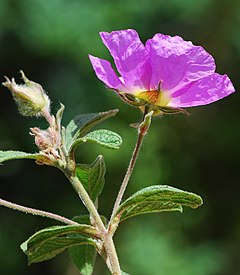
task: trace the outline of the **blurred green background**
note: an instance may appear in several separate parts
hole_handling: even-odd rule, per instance
[[[118,152],[108,151],[93,144],[80,147],[77,156],[80,162],[91,163],[99,153],[104,155],[108,169],[105,188],[100,198],[100,211],[109,217],[114,200],[128,163],[136,137],[136,131],[127,125],[140,119],[140,112],[124,104],[97,79],[88,60],[88,53],[110,60],[110,55],[100,40],[98,32],[130,28],[137,29],[143,42],[158,32],[173,35],[179,35],[197,45],[201,45],[215,57],[218,73],[229,75],[238,91],[239,86],[240,58],[240,2],[236,0],[167,0],[117,0],[113,1],[101,0],[94,1],[72,0],[0,0],[0,73],[2,82],[4,74],[20,81],[18,72],[21,68],[30,79],[42,84],[52,100],[52,111],[56,111],[61,101],[65,106],[64,125],[76,114],[120,108],[119,114],[100,125],[100,128],[108,128],[121,134],[124,141],[122,148]],[[127,190],[126,197],[143,187],[158,184],[166,184],[197,193],[203,197],[205,204],[197,210],[186,209],[183,213],[168,213],[145,215],[128,220],[121,225],[115,239],[123,270],[133,275],[240,275],[240,225],[239,202],[240,183],[239,164],[240,147],[239,112],[240,97],[237,92],[231,96],[211,105],[190,109],[191,116],[178,115],[155,119],[150,132],[146,139],[130,184]],[[17,203],[58,213],[70,217],[85,212],[78,198],[63,175],[55,169],[47,166],[38,166],[32,161],[10,161],[0,168],[1,197]],[[38,229],[55,224],[51,221],[1,208],[0,213],[0,274],[9,275],[17,274],[22,275],[77,275],[76,271],[65,253],[50,261],[28,266],[26,257],[20,250],[19,245]],[[0,148],[21,150],[31,152],[36,150],[32,138],[28,134],[30,126],[47,127],[41,119],[25,118],[19,115],[9,92],[2,86],[0,94]],[[94,275],[108,274],[103,262],[98,258]]]

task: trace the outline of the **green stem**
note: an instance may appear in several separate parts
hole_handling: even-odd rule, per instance
[[[83,203],[89,212],[91,216],[95,222],[97,226],[97,227],[102,234],[106,234],[107,232],[107,231],[93,202],[89,196],[87,192],[81,183],[78,177],[74,175],[75,176],[70,176],[69,179],[72,184],[74,188],[77,192]]]
[[[142,144],[144,138],[144,134],[143,136],[139,131],[137,141],[131,158],[124,178],[122,183],[116,200],[114,206],[112,213],[111,219],[112,219],[119,206],[121,202],[125,191],[131,176],[139,154]]]
[[[89,212],[91,217],[92,217],[100,233],[109,261],[111,266],[111,270],[112,274],[116,275],[120,275],[121,271],[119,262],[115,247],[113,241],[112,237],[104,225],[98,212],[93,202],[89,196],[87,192],[76,175],[75,175],[67,177],[68,177],[74,188],[77,192],[83,203]]]
[[[113,275],[121,275],[121,271],[119,262],[117,254],[113,240],[112,236],[108,233],[109,234],[105,235],[104,244],[109,261],[110,261],[111,271]]]
[[[139,153],[141,149],[144,138],[147,133],[151,123],[151,118],[153,114],[153,111],[146,110],[143,116],[143,120],[141,124],[139,125],[138,130],[138,135],[135,147],[131,158],[124,178],[122,183],[117,197],[114,205],[110,221],[109,225],[111,222],[121,202],[125,191],[131,176],[137,160]]]
[[[40,210],[35,209],[33,208],[27,207],[17,204],[1,199],[0,200],[0,205],[4,206],[11,209],[20,211],[26,213],[30,214],[44,217],[56,220],[69,225],[79,225],[78,223],[64,217],[56,214]]]

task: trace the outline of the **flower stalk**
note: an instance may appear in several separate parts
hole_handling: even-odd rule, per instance
[[[151,122],[151,118],[154,113],[155,112],[151,111],[147,113],[147,110],[145,110],[142,123],[139,125],[138,130],[138,135],[135,147],[131,158],[125,175],[118,194],[114,205],[110,221],[110,225],[118,208],[119,207],[126,189],[131,176],[133,171],[140,151],[142,146],[143,141],[145,136],[148,132]],[[114,228],[116,228],[115,225]]]

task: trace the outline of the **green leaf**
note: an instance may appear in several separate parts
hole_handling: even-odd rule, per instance
[[[91,275],[93,272],[95,261],[97,253],[95,247],[89,244],[84,244],[82,245],[71,247],[69,249],[69,254],[72,261],[75,265],[82,275]]]
[[[91,275],[93,271],[96,257],[97,253],[95,249],[92,245],[82,245],[71,247],[69,249],[69,254],[72,261],[75,265],[82,275]],[[89,215],[86,215],[82,216],[77,216],[72,219],[75,221],[81,223],[90,224],[90,220]]]
[[[0,163],[10,160],[19,159],[35,159],[35,160],[41,157],[42,156],[38,153],[35,153],[35,154],[18,151],[14,151],[10,150],[8,151],[0,151]]]
[[[37,250],[33,253],[28,253],[28,251],[24,251],[28,256],[28,263],[30,264],[48,260],[56,256],[61,253],[66,249],[72,246],[79,245],[86,245],[86,244],[90,245],[95,246],[96,244],[94,240],[90,238],[79,236],[81,235],[75,235],[77,236],[67,237],[68,236],[62,237],[56,237],[52,239],[48,240],[41,245],[38,250]]]
[[[166,211],[178,211],[182,212],[182,206],[187,206],[193,208],[199,207],[202,203],[201,197],[195,194],[188,192],[183,191],[179,189],[173,187],[162,185],[157,185],[155,186],[151,186],[143,189],[134,194],[121,204],[118,209],[115,215],[115,219],[119,219],[122,221],[131,217],[142,214]]]
[[[101,122],[110,117],[115,116],[118,111],[116,108],[115,110],[111,110],[104,112],[94,113],[84,114],[76,116],[73,120],[70,121],[66,128],[66,135],[65,139],[67,151],[68,150],[70,149],[72,144],[80,137],[84,136],[89,130]]]
[[[36,249],[43,243],[47,240],[56,237],[60,235],[73,234],[82,234],[90,236],[97,237],[98,235],[98,231],[92,226],[85,224],[80,224],[78,225],[54,226],[40,230],[33,235],[25,242],[28,246],[28,250],[34,251]]]
[[[86,164],[77,164],[76,169],[76,174],[87,191],[94,203],[102,191],[105,182],[105,178],[104,178],[106,170],[105,164],[103,156],[99,155],[97,158],[94,162],[88,165]]]
[[[111,149],[119,149],[119,148],[122,143],[122,138],[116,133],[108,130],[102,129],[101,130],[97,130],[89,133],[85,136],[82,138],[76,140],[72,146],[71,150],[72,149],[75,148],[79,145],[83,143],[90,142],[96,143],[106,148]]]
[[[77,226],[55,226],[41,230],[33,235],[26,241],[21,245],[21,248],[28,257],[29,264],[38,262],[50,259],[62,252],[67,248],[74,245],[87,244],[91,245],[95,245],[94,239],[83,236],[84,235],[98,237],[98,233],[96,229],[89,225],[84,224]]]

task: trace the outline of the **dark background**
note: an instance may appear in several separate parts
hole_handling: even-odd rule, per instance
[[[36,0],[0,0],[0,73],[2,81],[4,75],[20,80],[18,71],[22,69],[29,78],[41,84],[52,99],[52,111],[56,111],[61,101],[65,106],[64,125],[76,114],[120,108],[119,114],[100,125],[100,128],[108,128],[121,134],[124,142],[119,152],[108,151],[96,145],[86,145],[79,148],[77,157],[80,162],[91,163],[99,153],[104,155],[108,169],[105,188],[100,198],[100,211],[109,217],[115,197],[127,166],[136,138],[136,131],[128,125],[139,120],[141,112],[124,104],[97,79],[88,60],[88,53],[110,60],[110,55],[100,40],[98,32],[130,28],[136,29],[144,42],[158,32],[173,35],[179,35],[197,45],[201,45],[215,57],[218,73],[230,75],[237,92],[229,97],[211,105],[189,109],[191,117],[182,115],[159,118],[154,121],[149,134],[146,139],[130,184],[127,190],[126,197],[143,187],[158,184],[166,184],[197,193],[203,197],[204,205],[196,210],[187,209],[182,213],[167,213],[139,216],[123,223],[115,237],[122,268],[133,275],[240,275],[240,256],[239,252],[240,234],[239,195],[240,190],[239,157],[240,153],[239,108],[240,99],[238,94],[240,63],[240,2],[236,0],[170,0],[166,1],[154,0],[117,0],[113,1],[53,0],[46,1]],[[86,213],[78,198],[65,178],[58,170],[45,166],[38,166],[31,160],[9,161],[0,168],[1,197],[28,206],[50,211],[70,217],[79,214]],[[37,230],[57,223],[49,220],[1,208],[0,213],[0,273],[6,275],[56,275],[77,275],[65,253],[50,261],[28,266],[26,256],[21,252],[19,245]],[[13,149],[31,152],[37,151],[32,138],[28,134],[30,126],[47,127],[42,119],[26,118],[19,115],[9,92],[2,86],[0,93],[0,146],[2,150]],[[102,261],[98,258],[95,275],[108,274]]]

